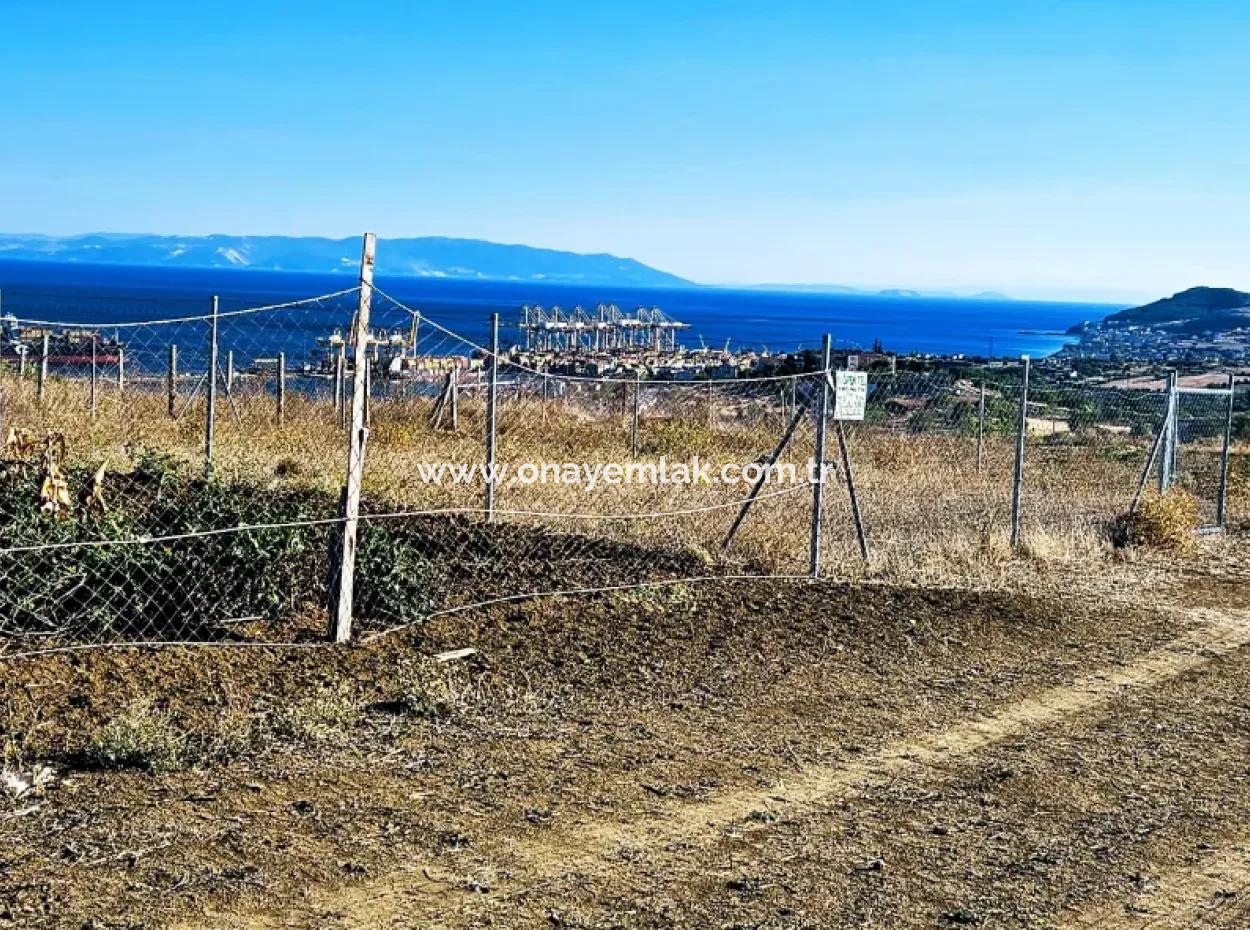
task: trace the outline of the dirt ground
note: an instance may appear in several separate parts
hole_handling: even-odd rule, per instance
[[[532,601],[444,616],[422,629],[353,648],[116,650],[52,655],[0,665],[6,769],[22,773],[49,765],[51,781],[20,796],[0,793],[0,928],[71,928],[760,927],[1246,927],[1250,921],[1250,569],[1244,547],[1226,546],[1168,590],[1104,600],[794,582],[725,582]],[[137,718],[164,735],[123,760],[101,749],[134,744]],[[475,654],[440,664],[429,656],[467,647]]]

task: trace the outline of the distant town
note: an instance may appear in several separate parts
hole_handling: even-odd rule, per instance
[[[1195,287],[1181,292],[1169,298],[1115,314],[1100,322],[1082,322],[1068,332],[1081,336],[1079,341],[1064,347],[1055,358],[1090,360],[1116,363],[1129,361],[1224,365],[1250,365],[1250,294],[1226,288]]]

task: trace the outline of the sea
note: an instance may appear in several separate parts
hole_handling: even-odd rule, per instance
[[[1076,322],[1098,320],[1122,307],[1117,305],[978,298],[884,296],[702,287],[665,288],[447,279],[379,274],[375,282],[385,297],[375,301],[375,319],[399,325],[402,315],[387,297],[422,313],[422,317],[481,345],[487,340],[491,314],[500,313],[502,343],[520,342],[520,306],[528,304],[588,307],[604,301],[631,311],[635,306],[660,307],[669,317],[691,324],[680,338],[687,345],[791,351],[819,346],[822,334],[830,333],[835,348],[870,349],[876,341],[889,353],[1043,358],[1073,339],[1063,333]],[[354,275],[239,269],[189,269],[0,260],[0,313],[24,319],[107,327],[114,324],[205,315],[215,294],[223,311],[300,299],[353,287]],[[292,334],[265,331],[271,317],[262,315],[248,341],[256,351],[286,349]],[[308,335],[345,320],[343,300],[338,307],[327,302],[307,317]]]

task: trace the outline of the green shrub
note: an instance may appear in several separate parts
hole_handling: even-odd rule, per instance
[[[178,474],[176,464],[157,455],[141,456],[135,472],[105,478],[106,513],[99,515],[80,507],[60,518],[39,509],[39,473],[18,467],[0,475],[0,536],[9,547],[41,547],[0,554],[0,578],[5,578],[6,596],[0,600],[0,632],[57,630],[80,635],[118,635],[184,639],[220,636],[222,620],[247,616],[279,621],[303,603],[325,603],[333,523],[289,526],[335,516],[338,504],[329,494],[307,489],[273,490],[244,483],[193,479]],[[356,585],[359,617],[382,616],[389,622],[411,622],[421,617],[429,602],[429,562],[394,523],[365,521],[361,528]],[[90,487],[90,468],[70,469],[71,489]],[[57,545],[127,539],[115,545]],[[262,527],[233,532],[239,526]]]

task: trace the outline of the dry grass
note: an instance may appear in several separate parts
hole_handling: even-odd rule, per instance
[[[1196,531],[1200,525],[1198,502],[1193,495],[1183,489],[1173,488],[1166,493],[1147,496],[1142,502],[1132,521],[1131,534],[1132,542],[1137,545],[1173,552],[1187,552],[1192,550],[1196,543]]]
[[[335,743],[345,740],[353,727],[359,723],[362,714],[360,702],[348,688],[329,688],[320,692],[276,707],[268,717],[268,727],[278,738],[309,745]]]
[[[974,438],[947,432],[909,434],[860,423],[846,430],[874,556],[866,565],[859,558],[840,470],[827,492],[825,568],[836,577],[987,587],[1022,582],[1062,566],[1122,566],[1110,543],[1113,520],[1127,507],[1146,451],[1145,440],[1097,432],[1031,440],[1026,460],[1022,560],[1008,546],[1013,442],[1009,437],[987,436],[982,470],[977,471]],[[603,485],[592,494],[575,486],[505,484],[498,489],[497,506],[504,510],[544,514],[508,518],[565,532],[685,551],[713,570],[805,572],[812,497],[805,484],[760,501],[728,554],[720,546],[748,485]],[[66,433],[73,457],[125,471],[139,448],[160,449],[197,468],[202,454],[203,404],[197,399],[177,421],[167,417],[162,390],[135,384],[120,398],[112,387],[102,390],[95,418],[90,417],[83,381],[52,378],[44,404],[36,403],[32,381],[19,385],[11,374],[4,379],[7,424]],[[343,482],[347,445],[331,403],[288,391],[286,425],[277,427],[274,402],[262,383],[243,381],[218,413],[216,464],[218,474],[266,485],[293,484],[336,492]],[[480,398],[467,394],[461,402],[459,430],[433,429],[428,421],[432,399],[413,395],[375,398],[364,486],[367,495],[403,508],[480,510],[484,485],[430,484],[417,479],[416,463],[484,461],[484,408]],[[710,389],[706,384],[651,386],[643,393],[639,460],[685,460],[696,454],[713,464],[754,462],[770,450],[784,427],[785,413],[770,394],[728,381]],[[631,462],[629,405],[615,384],[599,394],[581,386],[577,397],[549,400],[505,396],[500,403],[498,442],[500,462]],[[805,422],[782,460],[803,467],[814,453],[814,430]],[[1245,481],[1234,467],[1233,505],[1246,500]],[[830,434],[829,455],[836,458],[838,446]],[[767,485],[766,496],[785,489]]]

